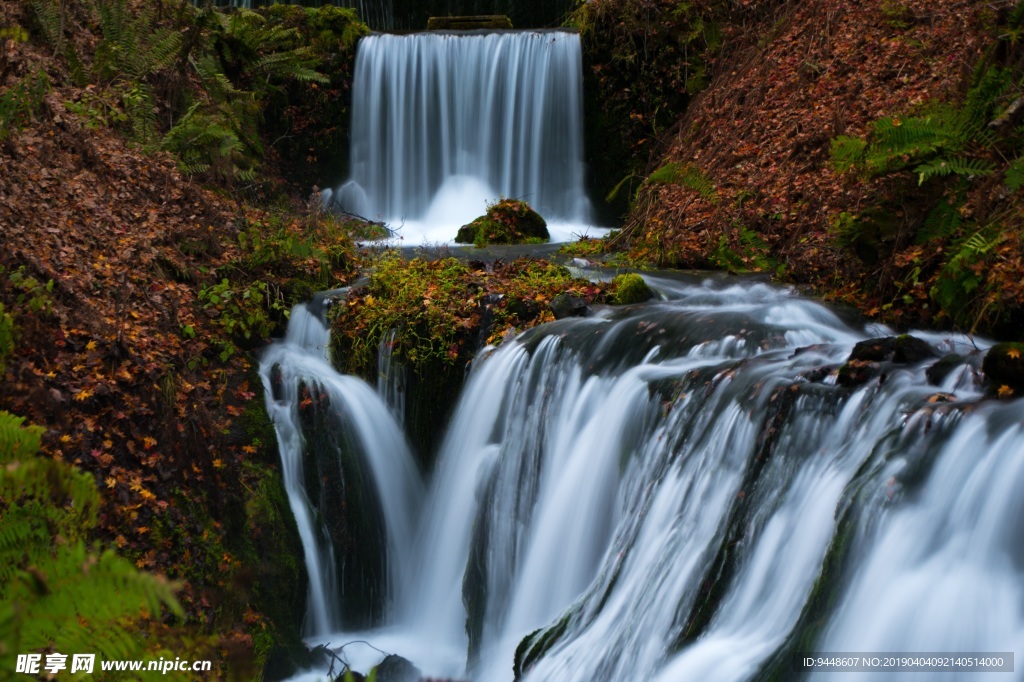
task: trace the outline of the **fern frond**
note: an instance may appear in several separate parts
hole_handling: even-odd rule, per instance
[[[31,0],[31,4],[38,20],[45,39],[55,54],[63,53],[65,16],[61,5],[53,0]]]
[[[852,136],[842,135],[832,139],[830,150],[832,166],[839,172],[846,172],[861,165],[864,161],[866,151],[868,144],[866,140]]]
[[[37,426],[24,426],[24,418],[16,416],[4,411],[0,411],[0,464],[7,464],[27,458],[35,454],[40,448],[43,429]]]
[[[1024,157],[1019,157],[1012,162],[1006,169],[1004,179],[1004,184],[1009,191],[1014,192],[1024,187]]]
[[[0,411],[0,560],[0,668],[7,670],[17,652],[46,650],[95,652],[104,658],[138,658],[143,644],[125,628],[133,617],[159,617],[165,610],[182,617],[183,612],[174,595],[176,586],[161,578],[138,572],[133,564],[110,551],[98,552],[87,547],[85,537],[96,523],[100,497],[93,477],[61,461],[37,456],[42,429],[24,426],[24,419]]]
[[[921,244],[934,239],[939,239],[951,236],[962,227],[963,221],[959,209],[963,205],[964,195],[963,191],[955,196],[953,200],[942,200],[929,213],[916,239],[917,244]]]
[[[699,169],[691,164],[680,165],[674,162],[668,162],[650,174],[647,179],[648,184],[660,183],[681,185],[695,191],[703,198],[711,203],[717,203],[718,199],[717,189],[714,183]]]
[[[994,165],[986,160],[968,158],[961,156],[946,158],[937,158],[916,167],[915,171],[919,177],[919,185],[934,177],[942,177],[954,174],[969,177],[976,177],[990,174],[994,169]]]

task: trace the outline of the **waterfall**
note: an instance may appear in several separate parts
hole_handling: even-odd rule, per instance
[[[481,33],[426,33],[407,35],[372,35],[359,42],[354,76],[349,180],[334,192],[325,192],[325,200],[355,214],[388,222],[405,240],[451,242],[459,226],[484,213],[487,204],[504,196],[527,201],[550,222],[554,238],[567,238],[589,220],[590,206],[584,188],[581,48],[578,34],[560,31],[517,31]]]
[[[266,394],[267,411],[275,426],[282,463],[284,483],[303,546],[309,581],[305,634],[312,636],[326,634],[354,624],[352,616],[341,612],[345,602],[365,604],[367,599],[377,601],[368,608],[386,612],[400,582],[397,577],[409,561],[408,550],[413,540],[413,516],[422,496],[422,482],[392,413],[371,387],[355,377],[337,375],[328,361],[328,330],[309,305],[293,307],[285,339],[270,346],[261,357],[260,372]],[[360,581],[357,575],[345,591],[344,571],[366,570],[339,551],[324,520],[332,514],[328,506],[337,505],[361,485],[351,463],[339,466],[343,490],[324,490],[312,500],[308,467],[322,457],[343,455],[339,452],[311,452],[308,446],[316,409],[322,409],[333,425],[353,430],[355,455],[369,468],[376,503],[381,506],[380,523],[386,536],[384,556],[380,558],[387,574]],[[321,450],[334,450],[329,440],[318,440]],[[379,594],[373,594],[377,580],[383,583]]]
[[[1021,403],[986,400],[976,368],[980,352],[964,337],[917,332],[938,354],[961,353],[961,363],[937,385],[928,384],[927,362],[888,366],[884,375],[855,388],[838,385],[835,371],[868,334],[820,304],[766,284],[648,278],[661,300],[542,325],[481,354],[462,391],[424,497],[397,516],[418,518],[415,532],[400,531],[387,549],[403,556],[392,575],[395,599],[382,627],[313,639],[336,642],[361,639],[408,657],[428,675],[489,682],[509,682],[516,673],[529,682],[647,679],[665,682],[790,678],[799,655],[814,652],[938,654],[981,653],[1008,659],[1024,648],[1024,421]],[[977,670],[959,670],[951,679],[990,679]],[[892,671],[859,673],[872,680],[900,678]]]

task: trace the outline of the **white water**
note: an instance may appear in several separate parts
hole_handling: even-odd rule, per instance
[[[266,393],[267,409],[277,432],[285,486],[303,545],[310,583],[305,634],[315,636],[335,631],[346,624],[346,616],[341,612],[335,552],[317,520],[317,514],[305,490],[303,466],[305,443],[300,420],[300,384],[320,386],[328,397],[328,409],[347,416],[347,422],[353,426],[364,457],[373,473],[386,527],[390,574],[388,584],[393,587],[400,584],[399,571],[408,564],[413,535],[414,515],[420,506],[422,484],[397,424],[388,409],[369,385],[359,379],[335,373],[327,358],[328,331],[318,317],[304,304],[292,309],[286,339],[268,346],[261,359],[260,372]],[[279,369],[278,390],[280,399],[274,399],[274,367]]]
[[[523,638],[540,627],[561,631],[525,676],[530,682],[651,679],[659,682],[760,679],[771,665],[790,677],[793,639],[812,626],[815,652],[1024,652],[1024,409],[1020,403],[982,403],[970,366],[953,373],[941,388],[958,391],[955,403],[932,404],[922,365],[893,367],[886,378],[853,390],[807,379],[816,369],[839,365],[865,333],[845,324],[825,307],[765,285],[688,284],[650,278],[666,300],[541,327],[478,359],[453,416],[425,500],[398,515],[419,518],[419,529],[402,552],[394,583],[394,607],[386,624],[376,631],[327,633],[311,640],[339,644],[360,638],[410,659],[428,675],[498,682],[512,680],[513,653]],[[809,621],[805,613],[834,541],[833,568],[824,578],[829,607]],[[352,645],[344,653],[357,668],[368,669],[382,654]],[[971,351],[965,339],[922,333],[939,350]],[[942,679],[1007,680],[1013,674],[958,672]],[[465,596],[469,597],[476,658],[468,663]],[[724,570],[718,598],[707,601],[713,579]],[[905,673],[875,673],[864,679],[905,679]]]
[[[525,200],[548,220],[553,241],[567,241],[589,232],[590,206],[584,188],[581,48],[578,34],[558,31],[517,31],[482,33],[426,33],[407,35],[370,35],[359,43],[354,75],[349,180],[338,189],[324,192],[325,202],[370,219],[386,221],[406,243],[445,243],[453,240],[459,227],[484,213],[487,206],[503,196]]]

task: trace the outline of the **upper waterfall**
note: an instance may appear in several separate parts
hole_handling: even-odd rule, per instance
[[[578,34],[561,31],[509,31],[367,36],[359,45],[354,76],[349,181],[325,198],[347,211],[388,223],[409,241],[451,241],[458,227],[483,213],[487,204],[503,196],[525,200],[554,224],[586,225],[591,210],[584,188],[581,46]],[[568,239],[572,228],[560,231]]]

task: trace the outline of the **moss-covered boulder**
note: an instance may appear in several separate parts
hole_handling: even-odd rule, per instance
[[[997,344],[990,349],[983,360],[982,369],[992,388],[999,397],[1015,397],[1024,394],[1024,343],[1006,342]]]
[[[648,300],[654,296],[654,292],[642,277],[635,273],[627,273],[616,276],[612,283],[614,290],[612,303],[623,305],[642,302]]]
[[[486,213],[460,228],[454,242],[481,246],[489,244],[506,244],[543,243],[549,241],[550,237],[545,220],[525,202],[513,199],[503,199],[489,206]]]

